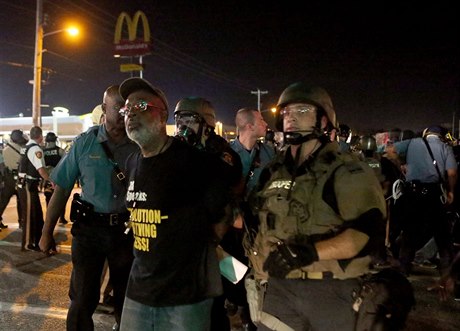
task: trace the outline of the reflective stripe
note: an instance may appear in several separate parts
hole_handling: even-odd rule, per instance
[[[274,316],[269,314],[262,311],[261,313],[261,317],[260,322],[261,323],[266,326],[272,330],[277,331],[295,331],[295,330]]]

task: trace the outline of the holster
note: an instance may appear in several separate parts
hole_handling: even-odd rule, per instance
[[[71,221],[76,222],[84,222],[93,212],[94,208],[92,204],[81,199],[80,195],[79,193],[75,193],[72,200],[71,204],[70,217]]]
[[[381,271],[376,274],[370,274],[363,277],[361,287],[352,294],[354,298],[353,309],[356,313],[355,331],[379,330],[386,331],[390,331],[403,330],[409,313],[415,304],[415,299],[413,289],[409,281],[402,274],[395,270],[389,268]]]
[[[26,181],[25,177],[18,177],[17,182],[17,187],[20,188],[25,188],[26,186]]]

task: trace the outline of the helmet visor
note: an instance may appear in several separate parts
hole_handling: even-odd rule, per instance
[[[202,120],[201,116],[193,112],[179,112],[175,114],[175,120],[176,134],[185,127],[189,128],[197,132],[199,128],[199,126],[202,121]]]

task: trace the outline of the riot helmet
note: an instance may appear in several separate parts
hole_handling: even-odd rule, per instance
[[[372,153],[377,151],[377,145],[376,140],[373,136],[369,135],[365,135],[364,137],[363,135],[359,141],[360,148],[363,152],[372,152]]]
[[[446,140],[446,137],[448,133],[448,130],[445,128],[439,125],[431,125],[424,130],[422,135],[423,137],[427,137],[429,135],[435,135],[442,139],[442,140]]]
[[[331,99],[326,90],[320,87],[307,85],[301,82],[297,82],[287,87],[280,95],[276,108],[276,128],[280,131],[284,132],[284,139],[287,144],[299,144],[312,139],[326,137],[336,126],[336,116]],[[283,109],[288,105],[294,103],[303,103],[310,104],[317,107],[316,119],[316,123],[312,130],[310,131],[285,132],[283,125]],[[322,128],[321,121],[323,116],[326,116],[328,122],[325,128]]]
[[[216,123],[215,111],[213,105],[206,99],[199,97],[188,97],[180,100],[177,104],[174,113],[175,127],[175,136],[194,146],[200,146],[204,147],[204,141],[214,130]]]
[[[45,142],[49,143],[52,142],[56,142],[57,140],[57,138],[56,134],[52,132],[48,132],[45,137]]]

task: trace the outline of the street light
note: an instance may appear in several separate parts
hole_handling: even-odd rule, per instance
[[[52,35],[63,32],[68,32],[72,36],[76,36],[79,32],[77,28],[73,27],[58,30],[46,33],[44,33],[43,28],[43,0],[37,0],[36,23],[35,49],[34,58],[34,76],[33,85],[32,108],[32,118],[34,126],[41,126],[41,85],[43,44],[43,38]]]

